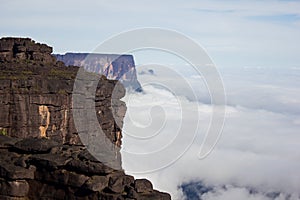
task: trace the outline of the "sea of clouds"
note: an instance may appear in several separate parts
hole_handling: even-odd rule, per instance
[[[155,188],[172,194],[172,199],[186,199],[191,198],[184,186],[201,184],[202,190],[195,189],[193,199],[216,200],[239,199],[248,200],[293,200],[300,199],[300,161],[300,72],[299,68],[263,68],[259,67],[225,68],[220,69],[220,74],[223,80],[227,99],[225,122],[222,133],[217,145],[205,159],[199,159],[200,148],[210,123],[212,112],[209,93],[201,74],[187,71],[187,67],[168,67],[165,71],[162,66],[149,66],[138,68],[138,77],[143,86],[144,93],[128,93],[124,99],[128,108],[123,129],[124,134],[122,151],[123,167],[126,171],[140,178],[144,177],[150,179],[153,183]]]

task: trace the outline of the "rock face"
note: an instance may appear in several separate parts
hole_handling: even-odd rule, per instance
[[[0,60],[11,60],[14,58],[20,60],[29,60],[42,61],[46,63],[56,62],[55,61],[55,57],[51,55],[52,51],[52,47],[50,47],[44,44],[35,43],[29,38],[3,38],[1,39],[0,48]]]
[[[63,145],[45,138],[30,138],[22,139],[9,137],[0,135],[0,199],[15,200],[42,199],[53,199],[62,200],[67,199],[90,200],[103,199],[114,200],[137,199],[170,200],[170,195],[156,191],[152,188],[152,184],[147,179],[139,179],[135,180],[133,176],[127,175],[121,170],[115,170],[104,165],[92,157],[84,146],[74,145]]]
[[[109,79],[114,80],[120,80],[125,87],[129,89],[133,89],[137,91],[142,91],[141,86],[137,79],[136,70],[134,60],[132,55],[127,55],[105,54],[100,54],[78,53],[67,53],[63,55],[57,54],[53,54],[58,60],[64,62],[68,66],[82,66],[89,71],[97,73],[105,76]]]
[[[78,144],[79,140],[72,116],[72,92],[75,78],[79,67],[66,67],[63,63],[55,61],[55,57],[51,56],[52,48],[44,44],[36,44],[31,39],[9,38],[0,39],[0,55],[7,55],[0,57],[0,111],[0,131],[8,135],[21,138],[32,137],[44,137],[52,139],[64,144]],[[107,136],[114,143],[121,145],[121,127],[118,126],[113,116],[118,119],[123,119],[126,111],[126,105],[120,100],[125,94],[125,89],[118,83],[118,89],[115,88],[117,81],[109,80],[101,76],[96,93],[95,100],[95,108],[98,115],[100,125]],[[111,110],[111,103],[113,99],[119,107]],[[22,49],[24,57],[16,56],[20,53],[14,49]],[[47,59],[38,59],[31,55],[41,55]],[[112,100],[112,97],[113,90],[117,93]]]
[[[71,66],[67,67],[61,62],[56,60],[51,54],[52,48],[44,44],[39,44],[28,38],[1,38],[0,43],[0,152],[0,199],[18,200],[35,199],[170,199],[170,195],[155,191],[148,180],[136,180],[131,176],[126,175],[121,168],[121,161],[119,167],[113,169],[93,157],[81,141],[74,123],[73,112],[74,112],[72,94],[75,78],[80,67]],[[98,121],[105,135],[115,147],[120,147],[122,135],[121,131],[122,123],[126,110],[126,104],[120,100],[125,94],[125,88],[115,80],[109,80],[103,76],[96,78],[99,80],[94,97],[82,97],[93,99],[95,113]],[[121,160],[119,148],[111,149],[116,160]]]

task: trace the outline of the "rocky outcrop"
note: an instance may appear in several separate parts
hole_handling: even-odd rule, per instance
[[[134,199],[170,200],[169,194],[159,192],[153,189],[151,182],[145,179],[139,179],[135,180],[133,176],[127,175],[121,170],[115,170],[104,165],[91,156],[84,146],[72,145],[63,145],[45,138],[35,138],[19,139],[0,135],[0,199],[13,200],[44,199],[55,199],[59,200],[70,199],[84,200],[88,199],[92,200],[97,199],[117,200]]]
[[[106,76],[108,79],[121,81],[125,88],[132,89],[136,91],[141,91],[142,89],[140,84],[137,79],[136,70],[134,60],[132,55],[126,55],[106,54],[84,53],[67,53],[63,55],[59,54],[53,54],[58,60],[63,62],[69,66],[81,66],[89,71],[97,73]]]
[[[9,38],[0,39],[0,55],[3,53],[8,56],[0,57],[0,111],[0,131],[14,137],[24,138],[29,137],[45,137],[59,142],[65,144],[75,144],[79,143],[78,135],[74,125],[72,110],[72,93],[75,78],[79,67],[66,67],[62,62],[57,62],[53,56],[51,56],[52,48],[44,44],[36,44],[31,39]],[[125,95],[125,91],[121,84],[118,84],[118,89],[115,88],[117,81],[108,80],[103,76],[101,76],[95,97],[95,108],[98,115],[100,125],[107,136],[112,142],[121,145],[121,127],[117,126],[123,123],[116,123],[115,119],[122,121],[125,114],[126,108],[125,104],[118,100]],[[22,49],[25,57],[20,60],[19,52],[14,49]],[[38,54],[48,59],[37,59],[33,55]],[[112,99],[118,107],[111,109],[111,105]],[[114,98],[112,97],[113,89],[115,93]]]
[[[112,166],[97,160],[91,155],[81,141],[74,123],[73,113],[74,113],[72,94],[76,75],[80,67],[71,66],[67,67],[61,62],[56,60],[51,54],[52,48],[44,44],[35,43],[33,40],[25,38],[1,38],[0,43],[0,152],[0,199],[18,200],[33,199],[170,199],[169,195],[155,191],[148,180],[136,180],[131,176],[126,175],[121,168],[121,162],[117,162],[120,166],[111,168]],[[98,81],[94,97],[84,96],[84,92],[76,94],[88,99],[92,99],[97,120],[105,135],[115,147],[120,147],[122,135],[121,128],[126,109],[125,103],[120,100],[125,94],[125,88],[115,80],[109,80],[104,76],[95,75]],[[119,148],[112,148],[112,152],[115,160],[121,161]],[[106,155],[100,144],[100,154]],[[80,107],[76,110],[85,108]]]
[[[41,61],[45,63],[51,63],[56,61],[55,57],[51,55],[52,51],[52,47],[47,46],[46,44],[42,44],[36,43],[29,38],[11,38],[7,37],[9,38],[2,38],[0,44],[0,60],[4,60],[8,61],[13,59],[14,58],[20,60],[30,60]]]

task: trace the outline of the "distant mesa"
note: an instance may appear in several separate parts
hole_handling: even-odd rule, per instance
[[[105,76],[109,79],[118,80],[129,90],[142,91],[141,86],[137,79],[137,75],[134,60],[132,55],[105,54],[85,53],[67,53],[62,55],[60,54],[53,54],[58,60],[64,62],[65,65],[70,66],[80,66],[91,72],[94,72]]]

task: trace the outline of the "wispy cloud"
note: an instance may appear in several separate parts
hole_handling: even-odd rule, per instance
[[[236,10],[220,10],[206,9],[195,9],[196,12],[209,13],[214,13],[221,14],[232,13]]]
[[[282,14],[280,15],[264,15],[250,16],[246,18],[248,19],[258,21],[274,22],[281,23],[293,23],[299,21],[300,21],[300,15],[296,14]]]
[[[77,51],[87,52],[92,51],[99,43],[113,35],[125,30],[141,27],[159,27],[177,30],[193,38],[206,48],[217,64],[227,66],[258,65],[283,65],[284,61],[289,60],[289,66],[300,62],[300,58],[296,52],[300,51],[299,39],[300,31],[300,23],[298,19],[300,12],[300,1],[281,1],[277,0],[261,1],[235,1],[205,0],[201,1],[191,0],[185,2],[179,1],[160,1],[156,0],[146,3],[135,0],[128,2],[100,0],[91,0],[80,2],[61,1],[61,2],[31,0],[26,2],[19,0],[15,1],[5,1],[1,3],[2,12],[0,13],[1,27],[0,36],[21,36],[32,37],[37,40],[52,44],[56,52]]]

